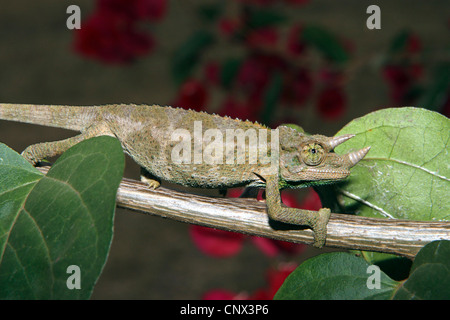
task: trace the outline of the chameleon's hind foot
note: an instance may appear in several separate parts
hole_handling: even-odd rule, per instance
[[[146,176],[141,176],[141,181],[145,183],[148,187],[152,189],[156,189],[160,186],[160,182],[156,180],[150,178],[144,177]]]
[[[141,168],[141,171],[140,180],[146,184],[147,184],[148,187],[152,189],[157,189],[159,186],[160,188],[160,181],[158,180],[146,170],[143,168]]]

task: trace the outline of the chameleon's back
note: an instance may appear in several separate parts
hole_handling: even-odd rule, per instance
[[[117,105],[111,106],[104,110],[103,117],[112,131],[122,142],[125,151],[139,164],[152,174],[160,179],[187,186],[196,187],[218,188],[245,185],[260,185],[260,179],[252,172],[258,172],[262,164],[254,161],[248,146],[256,146],[254,138],[259,139],[259,130],[265,131],[268,136],[267,141],[270,141],[270,130],[260,124],[199,112],[177,108],[154,106]],[[243,147],[232,134],[240,135],[241,141],[245,141],[245,152],[242,157],[238,159],[237,147]],[[230,136],[228,142],[233,141],[234,148],[232,153],[227,153],[227,136]]]

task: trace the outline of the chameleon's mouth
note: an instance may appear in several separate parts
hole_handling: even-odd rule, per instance
[[[305,176],[305,171],[302,172],[302,178],[306,177],[311,176],[312,180],[338,180],[343,179],[349,176],[350,175],[350,171],[345,169],[330,169],[310,168],[306,171],[309,173]]]

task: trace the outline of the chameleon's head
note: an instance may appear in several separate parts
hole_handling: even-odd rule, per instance
[[[287,182],[304,182],[313,181],[318,184],[325,183],[346,178],[350,173],[349,169],[358,163],[369,151],[370,146],[357,151],[343,155],[338,155],[332,151],[335,147],[353,137],[355,135],[346,135],[335,137],[328,137],[320,135],[315,135],[309,136],[299,132],[291,128],[280,126],[280,172],[283,179]],[[282,133],[287,130],[286,134]]]

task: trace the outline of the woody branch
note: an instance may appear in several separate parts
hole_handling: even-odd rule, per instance
[[[117,193],[117,206],[139,212],[171,219],[183,222],[252,235],[299,243],[313,243],[313,232],[309,229],[303,229],[298,226],[286,226],[279,228],[270,222],[267,215],[265,203],[254,199],[222,198],[203,196],[168,189],[161,187],[155,190],[149,189],[147,185],[138,181],[123,178]],[[326,246],[346,249],[382,252],[395,254],[409,258],[413,258],[424,245],[435,240],[450,240],[450,222],[440,221],[419,221],[392,219],[380,219],[341,214],[332,214],[327,229]],[[39,168],[43,173],[47,173],[48,168]]]

